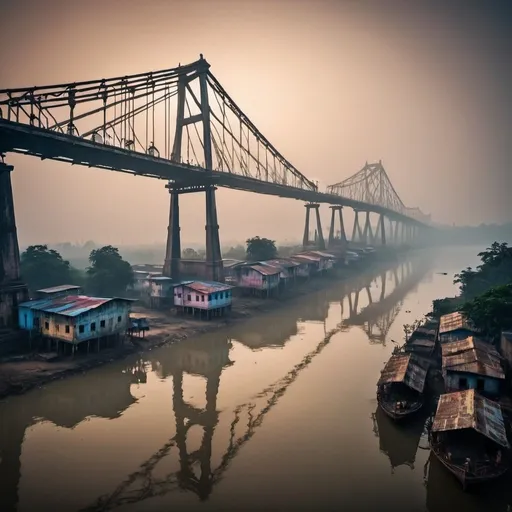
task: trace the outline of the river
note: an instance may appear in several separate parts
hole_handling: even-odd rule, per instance
[[[376,381],[396,342],[403,342],[403,325],[423,317],[434,299],[454,294],[453,273],[478,262],[479,246],[420,252],[372,280],[368,275],[332,283],[322,291],[232,327],[132,357],[0,402],[0,510],[25,512],[94,510],[145,511],[359,510],[430,511],[506,511],[511,500],[509,481],[500,482],[477,493],[463,493],[458,484],[435,460],[429,460],[420,420],[400,429],[377,410]]]

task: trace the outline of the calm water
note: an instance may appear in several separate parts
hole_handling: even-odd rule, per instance
[[[166,347],[65,380],[0,403],[0,511],[95,510],[144,511],[176,510],[193,511],[312,510],[505,511],[510,500],[507,482],[495,485],[480,495],[465,494],[435,460],[428,464],[429,452],[425,450],[421,420],[399,429],[378,411],[375,394],[379,373],[394,347],[392,340],[402,341],[404,323],[411,323],[430,309],[432,299],[455,293],[453,273],[476,262],[477,247],[422,254],[376,277],[365,276],[343,283],[333,283],[329,289],[232,328]]]

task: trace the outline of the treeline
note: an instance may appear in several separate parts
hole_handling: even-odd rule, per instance
[[[458,296],[451,298],[446,298],[433,301],[433,314],[438,317],[458,310],[465,314],[474,324],[476,328],[481,329],[484,334],[494,340],[498,339],[502,330],[512,329],[512,248],[506,243],[494,242],[489,248],[478,254],[482,263],[474,269],[469,267],[454,276],[454,284],[460,284],[460,292]]]
[[[99,296],[111,296],[122,295],[133,282],[133,271],[130,264],[121,257],[118,249],[109,245],[96,249],[91,250],[88,260],[89,266],[84,270],[80,270],[72,266],[68,260],[64,259],[60,253],[54,249],[50,249],[47,245],[34,245],[29,247],[21,254],[21,273],[31,292],[40,289],[65,284],[71,284],[81,286],[84,292]]]

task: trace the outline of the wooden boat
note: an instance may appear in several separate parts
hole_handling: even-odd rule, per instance
[[[498,478],[508,471],[510,463],[507,451],[509,447],[500,406],[496,403],[481,396],[472,389],[463,391],[441,395],[437,410],[429,436],[429,441],[432,452],[444,466],[449,471],[460,481],[464,490],[470,485],[482,483]],[[492,428],[490,428],[491,422],[487,420],[492,418]]]
[[[418,411],[423,407],[424,401],[423,391],[424,391],[427,369],[421,366],[413,354],[401,353],[393,353],[382,372],[377,385],[377,400],[379,405],[386,414],[391,418],[396,421],[402,420]]]

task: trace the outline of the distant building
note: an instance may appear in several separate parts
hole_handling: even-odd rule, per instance
[[[501,357],[493,346],[477,338],[471,336],[463,340],[442,343],[442,363],[443,375],[447,392],[470,389],[474,389],[485,394],[498,395],[504,382],[505,376],[501,363]]]
[[[467,337],[480,334],[479,332],[463,314],[459,312],[453,313],[441,316],[439,328],[439,341],[442,343],[466,339]]]
[[[500,347],[501,353],[504,358],[507,362],[510,369],[512,369],[512,331],[503,331],[501,335]]]
[[[81,287],[74,285],[60,285],[52,287],[38,290],[35,293],[37,298],[52,298],[60,296],[64,296],[79,295],[81,291]]]
[[[278,289],[280,278],[281,269],[268,265],[254,264],[240,267],[239,271],[238,284],[239,287],[246,290],[253,290],[268,296]]]
[[[206,281],[194,281],[183,281],[173,286],[173,291],[174,305],[178,311],[189,313],[194,315],[205,316],[209,319],[213,316],[220,316],[231,310],[232,302],[232,286],[218,282]]]
[[[171,278],[163,276],[153,276],[148,279],[149,286],[147,290],[149,297],[149,305],[156,308],[169,306],[173,306],[173,290],[176,283]]]
[[[124,334],[129,326],[129,317],[132,301],[128,299],[116,298],[101,298],[78,295],[67,295],[37,299],[20,304],[18,309],[19,327],[30,332],[31,334],[40,335],[48,340],[51,348],[55,340],[58,349],[61,343],[71,346],[71,351],[75,353],[78,345],[85,341],[96,340],[103,338]]]

